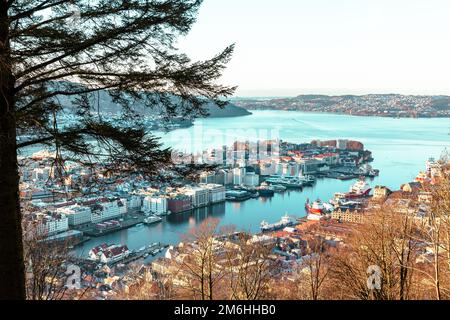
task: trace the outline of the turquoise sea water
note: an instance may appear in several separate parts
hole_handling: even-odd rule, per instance
[[[279,138],[291,142],[309,142],[314,139],[350,139],[363,142],[366,149],[371,150],[375,159],[371,166],[380,170],[380,176],[369,182],[372,186],[381,184],[397,190],[402,183],[411,181],[425,166],[425,161],[430,157],[439,157],[446,149],[450,150],[450,119],[441,118],[433,119],[401,119],[353,116],[282,111],[256,111],[250,116],[234,118],[206,119],[198,120],[192,128],[180,129],[161,136],[163,143],[167,146],[186,151],[198,151],[231,143],[234,139],[247,140],[256,140],[260,138]],[[240,203],[227,202],[210,208],[200,209],[195,212],[168,216],[163,223],[152,226],[136,227],[92,240],[77,249],[78,253],[86,253],[92,247],[103,242],[127,244],[131,249],[138,249],[146,244],[157,241],[176,244],[184,233],[208,216],[218,217],[223,225],[234,225],[239,229],[257,232],[262,219],[276,223],[284,213],[300,217],[305,215],[304,204],[307,198],[329,200],[335,192],[347,191],[349,186],[355,182],[324,179],[318,181],[314,187],[305,189],[301,192],[292,191],[276,195],[272,198],[253,199]]]

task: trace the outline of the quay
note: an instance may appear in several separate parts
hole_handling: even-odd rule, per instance
[[[169,247],[169,245],[158,242],[145,247],[138,250],[132,250],[129,255],[121,259],[115,261],[111,261],[104,263],[87,258],[81,257],[71,257],[69,260],[73,263],[80,266],[87,270],[98,269],[99,265],[101,266],[106,265],[112,267],[117,265],[122,264],[126,265],[138,260],[147,258],[149,255],[154,256],[160,253],[165,249]]]
[[[154,256],[170,246],[169,245],[158,242],[151,245],[147,247],[143,250],[134,251],[127,257],[118,261],[107,264],[110,266],[113,266],[120,263],[124,264],[128,264],[137,260],[145,258],[150,255]]]
[[[80,230],[81,231],[86,235],[90,237],[99,237],[116,232],[122,230],[130,228],[140,224],[144,223],[145,216],[144,216],[140,214],[136,214],[132,216],[129,216],[122,221],[121,221],[119,225],[115,227],[103,230],[95,229],[95,225],[91,225],[84,229]]]

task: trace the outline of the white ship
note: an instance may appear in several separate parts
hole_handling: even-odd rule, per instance
[[[279,222],[272,224],[267,223],[269,222],[263,221],[262,220],[260,227],[263,232],[268,231],[273,231],[282,229],[286,227],[292,226],[296,224],[296,220],[286,214],[287,215],[283,216]]]
[[[157,216],[150,216],[146,218],[145,218],[143,222],[144,222],[144,224],[148,225],[160,222],[162,221],[162,218]]]

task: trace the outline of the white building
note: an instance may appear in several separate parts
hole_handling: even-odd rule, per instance
[[[250,172],[246,174],[244,178],[244,185],[248,186],[252,186],[254,187],[259,186],[260,182],[259,175],[258,175],[254,172]]]
[[[202,172],[200,176],[200,182],[206,184],[212,183],[216,183],[216,174],[213,172]]]
[[[290,162],[291,163],[284,163],[282,164],[281,173],[280,175],[282,176],[291,177],[295,177],[299,175],[300,171],[300,166],[299,164]]]
[[[233,184],[236,185],[242,185],[244,182],[244,178],[246,173],[246,169],[242,167],[238,167],[240,168],[234,168],[233,171]]]
[[[44,214],[39,216],[40,222],[37,228],[37,232],[42,235],[47,235],[47,236],[56,234],[67,231],[69,228],[68,222],[68,218],[63,214],[59,214],[51,215]]]
[[[233,172],[229,170],[223,170],[224,178],[224,185],[229,185],[233,184]]]
[[[112,245],[108,246],[107,244],[103,244],[90,250],[88,254],[90,259],[96,261],[107,264],[110,263],[114,263],[119,261],[129,256],[131,252],[126,245]]]
[[[261,163],[260,167],[261,175],[267,175],[265,176],[275,175],[277,172],[277,164],[273,161],[269,162]]]
[[[224,186],[217,184],[200,184],[200,188],[201,187],[208,190],[208,199],[209,203],[216,203],[225,201],[226,189]]]
[[[122,215],[126,214],[128,210],[128,205],[127,207],[128,202],[127,199],[121,199],[119,200],[118,201],[119,211],[121,215]]]
[[[142,199],[140,196],[136,195],[131,195],[127,200],[127,207],[130,209],[137,209],[141,208],[142,204]]]
[[[147,212],[145,213],[163,214],[167,213],[168,209],[168,201],[166,197],[160,196],[148,196],[144,198],[142,207],[142,211]]]
[[[92,213],[92,223],[98,223],[100,222],[109,220],[120,217],[122,216],[121,212],[121,208],[119,207],[117,199],[113,201],[109,202],[103,202],[96,205],[95,208]]]
[[[60,213],[67,215],[69,227],[70,226],[77,226],[85,224],[90,223],[92,218],[92,212],[90,208],[90,207],[75,205],[69,207],[61,208],[57,209],[57,212]]]
[[[190,196],[191,198],[192,203],[193,207],[203,207],[208,205],[209,203],[209,191],[200,187],[192,187],[191,186],[184,188],[183,193],[184,194]]]

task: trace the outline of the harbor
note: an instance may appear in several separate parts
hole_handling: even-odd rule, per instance
[[[179,140],[172,141],[171,136],[193,137],[196,126],[202,125],[204,130],[211,128],[226,130],[230,128],[256,126],[255,129],[282,126],[279,137],[291,141],[304,141],[319,136],[323,139],[329,139],[338,136],[350,136],[363,142],[372,151],[374,160],[370,165],[380,170],[379,176],[366,178],[372,187],[380,184],[385,185],[394,190],[406,181],[413,180],[416,172],[421,170],[423,164],[431,155],[438,157],[445,148],[450,146],[447,139],[448,125],[439,119],[403,119],[400,127],[397,120],[385,118],[372,118],[293,112],[256,111],[250,117],[217,120],[213,119],[198,121],[193,128],[178,130],[162,138],[167,146],[177,147]],[[360,176],[356,176],[351,180],[342,180],[318,176],[315,184],[298,189],[289,189],[256,198],[249,198],[244,201],[228,201],[206,207],[192,209],[162,217],[163,221],[153,225],[135,226],[95,238],[75,248],[76,255],[85,256],[91,248],[104,242],[111,243],[127,243],[129,247],[136,250],[150,242],[164,241],[169,244],[177,244],[184,234],[208,217],[220,219],[220,226],[234,225],[237,229],[256,233],[260,232],[260,223],[264,220],[270,223],[278,222],[286,212],[297,219],[308,217],[305,205],[308,199],[313,202],[319,198],[325,200],[333,199],[336,192],[347,192]],[[305,124],[300,131],[297,123],[290,123],[291,118],[303,119]],[[321,131],[319,126],[312,125],[327,121],[327,131]],[[202,148],[215,146],[202,144]],[[367,120],[372,124],[369,128],[366,124]],[[418,130],[422,131],[420,135],[414,133]],[[151,256],[145,260],[151,262]]]

